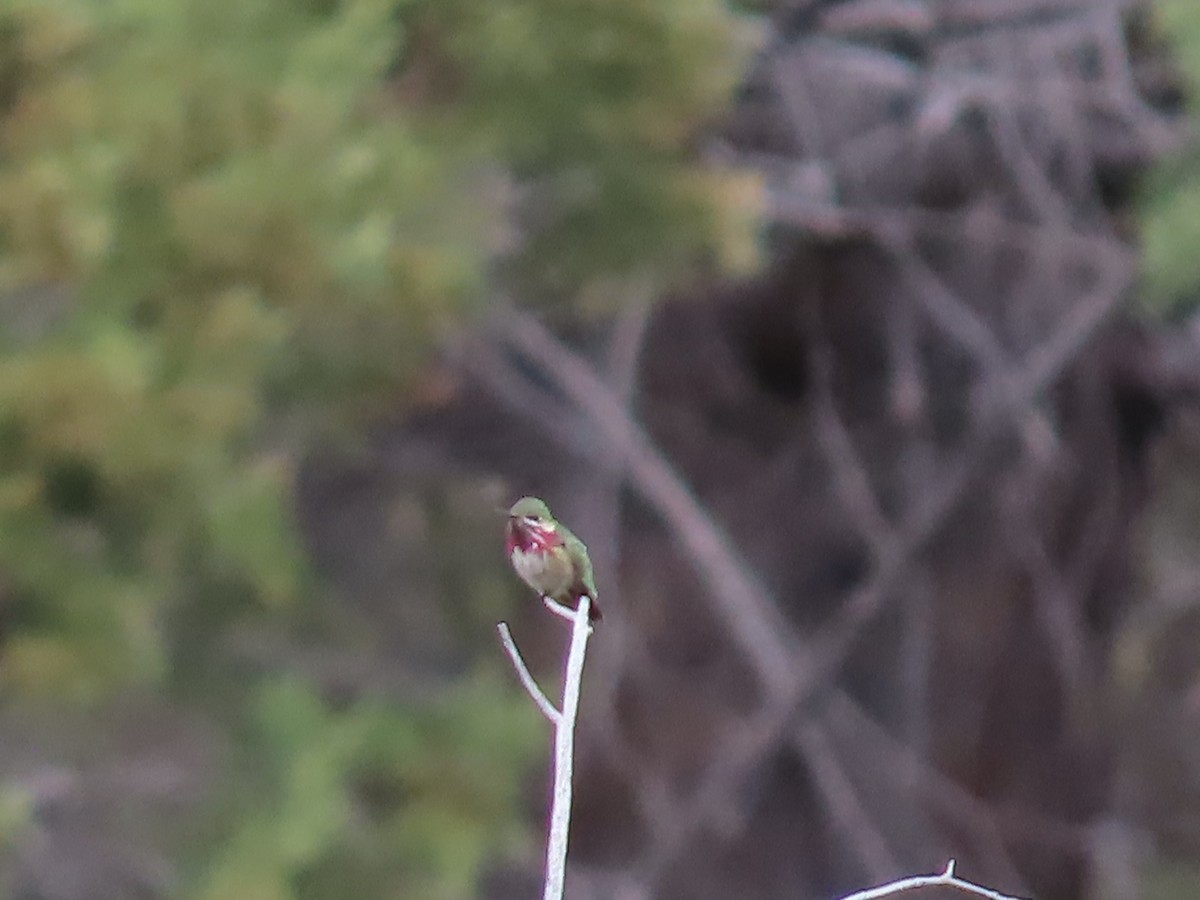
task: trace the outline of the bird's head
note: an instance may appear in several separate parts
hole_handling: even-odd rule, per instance
[[[517,520],[524,524],[536,527],[543,526],[553,521],[548,507],[541,499],[534,497],[524,497],[519,500],[509,509],[508,513],[510,520]]]
[[[528,552],[535,549],[546,550],[557,542],[556,525],[546,504],[536,497],[524,497],[517,501],[508,511],[508,523],[507,532],[509,553],[516,547]]]

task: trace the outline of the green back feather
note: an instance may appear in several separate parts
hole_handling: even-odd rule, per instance
[[[585,544],[578,538],[565,526],[559,523],[557,529],[564,542],[565,547],[572,560],[573,565],[582,573],[580,579],[589,596],[594,600],[599,596],[595,585],[592,564]]]

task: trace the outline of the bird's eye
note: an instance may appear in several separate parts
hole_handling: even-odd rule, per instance
[[[524,521],[529,525],[539,525],[539,518],[536,516],[525,516]]]

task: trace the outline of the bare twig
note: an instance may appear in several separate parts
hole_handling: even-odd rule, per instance
[[[589,623],[590,599],[582,596],[574,613],[570,645],[564,677],[562,706],[555,738],[555,772],[546,866],[546,876],[543,900],[559,900],[563,897],[572,794],[574,734],[587,641],[591,631]]]
[[[875,900],[926,887],[944,886],[954,888],[965,893],[994,900],[1021,900],[1019,899],[959,878],[955,874],[955,862],[952,858],[943,872],[937,875],[917,876],[903,879],[845,896],[842,900]]]
[[[576,610],[549,597],[543,595],[542,600],[544,605],[550,612],[572,623],[576,615]]]
[[[522,684],[530,696],[549,721],[557,727],[560,723],[561,717],[559,712],[540,689],[528,669],[512,637],[507,623],[502,621],[497,624],[497,628],[502,644],[510,659]]]
[[[564,673],[561,709],[556,709],[537,686],[524,663],[506,624],[502,622],[497,626],[502,642],[524,687],[542,712],[555,726],[554,763],[554,777],[546,860],[543,900],[563,900],[572,796],[574,736],[587,642],[592,630],[589,622],[590,600],[584,595],[571,615],[572,626],[571,639]]]

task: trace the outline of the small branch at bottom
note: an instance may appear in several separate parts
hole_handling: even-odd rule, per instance
[[[907,878],[845,896],[840,900],[876,900],[925,887],[938,886],[947,886],[969,894],[993,900],[1021,900],[1021,898],[1006,895],[988,888],[958,878],[955,874],[955,862],[952,858],[943,872],[939,874]]]

